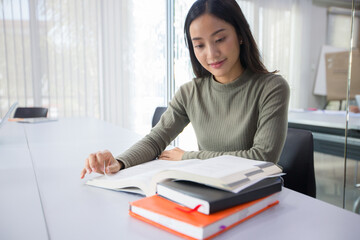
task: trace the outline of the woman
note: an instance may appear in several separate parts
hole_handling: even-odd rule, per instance
[[[159,122],[148,135],[125,152],[115,158],[108,150],[91,154],[86,160],[84,168],[81,173],[81,178],[92,172],[103,173],[105,163],[107,173],[114,173],[122,169],[148,161],[157,157],[164,160],[205,159],[225,154],[266,161],[277,162],[281,153],[287,131],[287,119],[289,95],[289,87],[285,80],[279,75],[268,72],[261,61],[258,49],[247,22],[240,8],[235,0],[198,0],[191,7],[185,21],[185,37],[189,50],[192,65],[196,78],[180,87]],[[167,151],[163,151],[190,121],[193,125],[197,138],[199,150],[188,152],[178,148]]]

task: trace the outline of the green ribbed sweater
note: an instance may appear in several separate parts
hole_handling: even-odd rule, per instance
[[[221,84],[212,77],[204,78],[196,78],[180,87],[157,125],[152,129],[150,133],[122,154],[115,158],[122,161],[125,167],[136,165],[156,158],[179,134],[191,122],[197,138],[199,151],[186,151],[182,159],[206,159],[221,155],[233,155],[252,159],[268,161],[277,163],[283,147],[287,131],[287,122],[289,95],[289,87],[287,83],[280,75],[272,74],[256,74],[246,69],[239,78],[227,84]]]

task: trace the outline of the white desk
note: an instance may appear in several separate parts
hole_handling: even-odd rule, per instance
[[[85,181],[80,179],[80,172],[88,153],[103,149],[108,149],[114,153],[119,153],[127,148],[139,139],[137,135],[129,131],[104,122],[92,119],[66,119],[55,122],[31,124],[7,123],[0,132],[0,152],[1,156],[0,165],[0,239],[48,239],[48,234],[51,239],[157,239],[180,239],[167,232],[133,218],[128,215],[129,202],[140,198],[140,196],[96,188],[84,185]],[[284,188],[280,196],[280,204],[220,235],[217,239],[343,239],[359,239],[360,233],[360,216],[353,213]],[[36,189],[36,179],[32,168],[30,155],[33,160],[45,217],[42,214],[40,198]],[[28,150],[25,136],[30,144]]]
[[[314,139],[314,151],[344,157],[346,116],[345,112],[327,111],[290,111],[288,121],[290,126],[288,127],[308,130],[312,131]],[[350,113],[347,134],[347,154],[348,158],[360,161],[360,114]]]
[[[43,214],[42,214],[40,198],[38,194],[36,181],[33,171],[32,164],[23,128],[12,124],[7,124],[4,128],[0,129],[0,239],[20,239],[26,236],[31,236],[35,239],[47,239],[46,229]]]

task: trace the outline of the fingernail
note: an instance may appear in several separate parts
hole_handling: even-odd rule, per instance
[[[86,171],[89,175],[90,174],[90,170],[88,169],[86,169]]]

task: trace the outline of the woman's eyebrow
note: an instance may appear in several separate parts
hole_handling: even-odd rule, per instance
[[[211,36],[214,36],[219,33],[226,30],[227,29],[224,28],[220,29],[211,34]],[[194,41],[203,39],[200,37],[195,37],[191,39]]]

